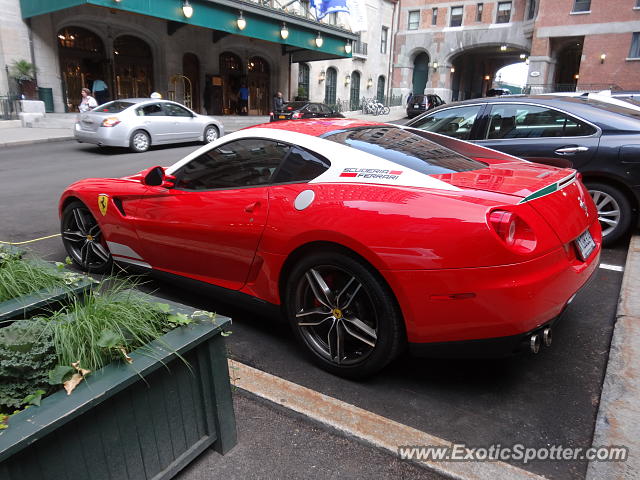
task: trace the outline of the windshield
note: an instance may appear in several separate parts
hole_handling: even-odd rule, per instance
[[[116,113],[120,112],[135,104],[131,102],[119,101],[114,101],[107,103],[96,108],[92,111],[110,113]]]
[[[406,130],[395,127],[366,127],[332,132],[323,138],[340,143],[390,161],[424,174],[430,175],[452,173],[481,169],[486,167],[486,165],[463,156],[426,139],[423,132]]]

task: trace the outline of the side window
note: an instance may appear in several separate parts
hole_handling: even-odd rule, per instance
[[[225,188],[225,189],[269,184],[273,174],[289,150],[288,146],[270,140],[256,139],[245,139],[230,142],[207,152],[189,162],[176,172],[177,179],[175,188],[195,191]]]
[[[320,113],[326,114],[330,114],[331,112],[331,111],[327,106],[323,104],[319,104],[318,106],[320,111]]]
[[[166,115],[170,116],[179,117],[191,117],[192,115],[188,110],[178,105],[170,103],[163,104]]]
[[[566,114],[550,108],[530,105],[504,104],[492,106],[488,124],[487,139],[529,138],[585,136],[595,133],[595,129],[591,126]]]
[[[478,115],[483,107],[482,105],[476,105],[465,107],[449,108],[435,112],[425,117],[418,123],[412,125],[412,127],[449,136],[457,139],[468,140],[470,137],[471,131]]]
[[[165,114],[160,104],[151,104],[141,107],[136,110],[137,116],[164,116]]]
[[[307,182],[317,177],[330,167],[330,162],[319,155],[313,154],[301,148],[294,146],[276,175],[273,183],[302,182]]]

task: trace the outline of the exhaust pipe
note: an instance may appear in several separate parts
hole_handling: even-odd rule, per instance
[[[541,339],[539,335],[535,334],[530,336],[530,349],[532,353],[536,354],[539,352],[541,345]]]
[[[552,331],[551,327],[548,327],[543,330],[542,337],[545,348],[551,346],[552,342]]]

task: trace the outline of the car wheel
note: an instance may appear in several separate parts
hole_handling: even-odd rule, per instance
[[[396,357],[404,343],[404,331],[402,317],[393,295],[386,284],[369,266],[353,257],[337,252],[322,252],[306,257],[295,265],[288,278],[285,294],[285,307],[288,319],[298,339],[319,366],[337,375],[352,378],[362,378],[376,373]]]
[[[149,134],[141,130],[139,130],[134,132],[131,136],[130,141],[130,148],[133,152],[138,153],[144,152],[148,150],[151,142]]]
[[[92,273],[103,273],[111,270],[113,261],[98,223],[84,203],[75,200],[65,207],[61,221],[61,234],[64,246],[74,264],[84,271]]]
[[[586,182],[586,186],[596,206],[603,236],[603,244],[609,246],[627,232],[631,224],[631,220],[632,212],[630,203],[626,196],[616,188],[606,184]]]
[[[218,139],[219,135],[219,131],[218,131],[217,127],[213,126],[214,125],[210,125],[205,128],[205,130],[203,136],[203,143],[205,144],[210,143]]]

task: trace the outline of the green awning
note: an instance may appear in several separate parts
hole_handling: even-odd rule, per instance
[[[111,0],[20,0],[22,15],[25,19],[81,5],[90,5],[139,14],[184,24],[207,28],[221,32],[282,44],[284,53],[290,53],[294,62],[348,58],[352,57],[344,49],[348,40],[355,41],[358,36],[345,30],[295,15],[257,3],[231,0],[189,0],[194,12],[189,20],[182,13],[182,0],[122,0],[118,2]],[[238,29],[236,21],[241,10],[246,21],[246,28],[242,31]],[[279,36],[283,21],[287,26],[290,34],[285,41]],[[317,47],[315,41],[319,33],[324,41],[321,47]]]

